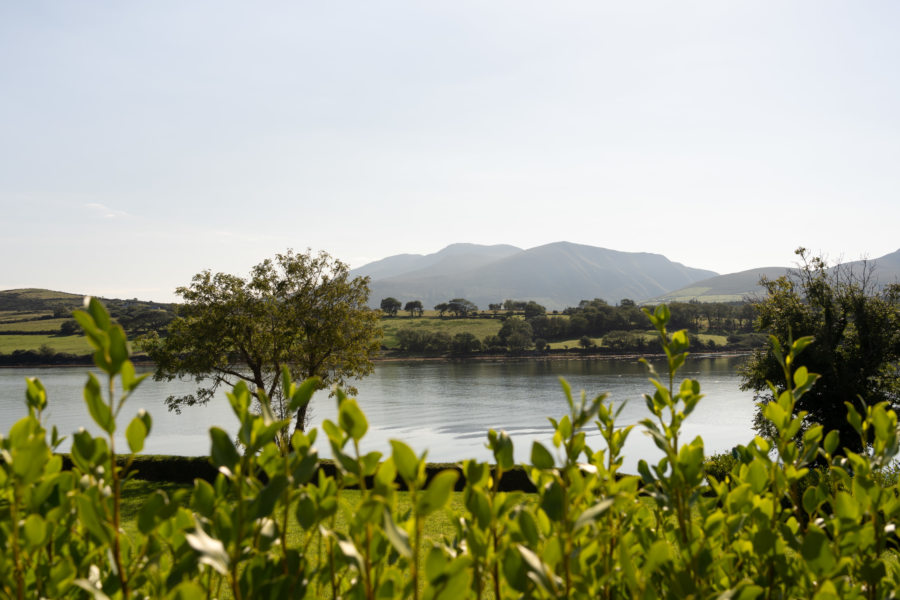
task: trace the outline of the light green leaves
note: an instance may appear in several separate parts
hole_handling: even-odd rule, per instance
[[[440,472],[432,478],[424,492],[418,495],[416,509],[420,515],[426,516],[444,507],[449,499],[459,475],[456,471],[445,470]]]
[[[418,459],[410,447],[403,442],[398,440],[390,440],[392,451],[392,458],[398,472],[408,487],[417,487],[424,478],[424,460]]]
[[[145,410],[141,409],[136,417],[130,423],[126,430],[126,439],[132,453],[140,453],[143,449],[145,440],[151,429],[152,425],[152,420],[149,414]]]
[[[96,424],[104,431],[111,435],[115,430],[116,426],[112,411],[109,405],[104,401],[99,381],[92,373],[89,373],[87,382],[84,387],[84,398],[91,416]]]
[[[344,397],[340,402],[338,413],[338,421],[340,426],[353,440],[359,442],[368,430],[368,422],[365,416],[360,409],[357,401],[353,398]]]

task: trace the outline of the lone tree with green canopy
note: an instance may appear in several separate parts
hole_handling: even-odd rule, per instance
[[[887,400],[895,411],[900,405],[900,285],[892,284],[878,290],[872,277],[872,263],[865,263],[855,271],[844,264],[829,268],[822,258],[810,257],[804,248],[796,250],[801,259],[800,267],[786,276],[761,282],[767,293],[765,298],[756,303],[758,330],[774,336],[784,349],[791,339],[812,335],[813,341],[798,358],[794,368],[805,366],[811,372],[820,374],[817,384],[796,404],[796,411],[807,412],[804,428],[820,423],[826,432],[839,431],[841,446],[857,453],[863,450],[864,442],[847,421],[847,402],[864,416],[868,407]],[[783,372],[773,348],[769,347],[756,351],[743,370],[742,389],[755,391],[759,400],[768,401],[773,397],[767,381],[777,382],[775,389],[779,394],[784,389]],[[754,428],[763,435],[770,435],[761,404],[755,419]]]
[[[142,339],[142,347],[156,364],[156,380],[193,377],[199,386],[195,393],[165,399],[169,410],[180,412],[183,407],[208,403],[222,384],[232,386],[242,380],[266,394],[279,418],[294,418],[295,429],[304,430],[308,406],[301,406],[295,415],[288,415],[280,384],[282,368],[287,367],[295,381],[319,376],[322,388],[337,384],[353,395],[357,391],[346,383],[348,379],[362,377],[374,371],[372,360],[380,348],[381,332],[378,312],[367,307],[369,291],[367,277],[350,278],[347,265],[323,252],[316,255],[289,251],[255,265],[247,279],[229,274],[204,271],[194,276],[190,285],[175,290],[185,301],[177,309],[177,317],[169,324],[167,337],[161,338],[152,334]]]

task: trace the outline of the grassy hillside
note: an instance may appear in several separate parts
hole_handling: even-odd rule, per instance
[[[83,306],[83,295],[42,289],[15,289],[0,291],[0,354],[11,354],[16,351],[49,352],[83,355],[90,353],[90,348],[82,335],[72,335],[72,331],[81,331],[74,324],[71,312]],[[174,305],[137,300],[102,299],[113,317],[123,326],[131,339],[143,333],[164,330],[169,321],[174,317]]]

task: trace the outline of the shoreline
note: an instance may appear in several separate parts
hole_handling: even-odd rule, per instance
[[[591,360],[619,360],[660,359],[665,357],[664,353],[659,353],[583,354],[579,353],[565,354],[553,353],[537,355],[492,355],[456,357],[452,356],[437,356],[433,357],[419,356],[383,356],[373,359],[373,364],[386,363],[459,362],[510,362],[574,360],[578,361]],[[56,368],[74,368],[95,367],[92,361],[57,364],[50,363],[38,364],[33,363],[0,365],[0,369],[18,369],[33,368],[37,369]],[[753,352],[749,350],[736,350],[717,352],[687,352],[692,358],[706,358],[748,356]],[[134,361],[135,366],[154,365],[150,361]]]

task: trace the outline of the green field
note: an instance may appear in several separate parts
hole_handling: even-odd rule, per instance
[[[411,329],[419,331],[438,332],[443,331],[452,337],[459,333],[469,332],[480,340],[498,333],[502,324],[499,319],[463,318],[443,318],[426,316],[417,318],[399,317],[384,317],[381,322],[384,333],[383,345],[390,349],[396,349],[399,345],[396,336],[397,332],[403,329]]]
[[[10,310],[6,311],[0,311],[0,323],[5,323],[11,321],[17,321],[39,319],[45,316],[52,315],[52,311],[34,311],[30,312],[26,311],[21,311]]]
[[[46,345],[56,352],[63,353],[69,353],[81,355],[90,353],[91,349],[85,337],[81,335],[66,336],[42,335],[0,335],[0,353],[10,354],[16,350],[39,350],[42,345]]]
[[[0,336],[6,331],[58,331],[63,322],[70,320],[66,318],[57,318],[55,319],[46,319],[17,322],[4,322],[0,321]]]

